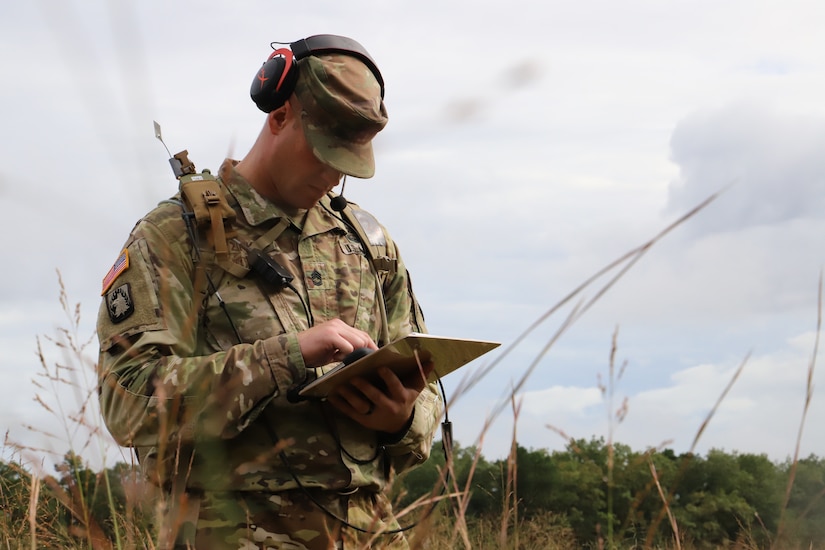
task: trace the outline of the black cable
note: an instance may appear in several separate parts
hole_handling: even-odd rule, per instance
[[[199,236],[194,230],[192,224],[192,218],[196,215],[192,212],[186,211],[184,203],[180,201],[180,205],[183,211],[182,215],[186,229],[192,243],[192,259],[195,264],[201,263],[202,259],[200,253]],[[201,265],[207,280],[211,293],[215,295],[221,308],[224,313],[233,332],[239,344],[243,342],[231,316],[225,303],[221,297],[212,279],[205,266]],[[207,296],[204,300],[209,300]]]
[[[280,450],[279,455],[290,476],[305,495],[324,513],[345,526],[366,534],[389,535],[404,532],[413,528],[419,524],[420,520],[404,527],[386,531],[371,531],[358,527],[339,517],[317,500],[301,482],[291,465],[284,450]],[[446,491],[450,477],[449,467],[452,460],[452,426],[449,420],[446,393],[442,381],[438,378],[438,384],[440,388],[445,412],[445,419],[442,423],[442,449],[445,459],[445,472],[441,495]],[[368,460],[358,459],[350,454],[345,448],[327,419],[328,426],[333,434],[334,439],[343,453],[355,463],[361,465],[368,464],[378,458],[381,446],[376,449],[375,456]],[[239,343],[243,342],[222,299],[212,285],[217,297],[227,317]],[[271,424],[263,423],[274,443],[278,444],[280,440]],[[435,500],[424,515],[422,519],[429,517],[437,505]],[[287,284],[299,297],[304,304],[303,299],[292,284]],[[308,309],[304,303],[305,310],[310,314]]]
[[[310,328],[314,326],[314,319],[310,309],[307,304],[303,297],[297,289],[290,283],[286,283],[285,286],[294,292],[299,299],[302,305],[306,315],[308,323]]]
[[[218,300],[219,305],[224,313],[235,336],[239,344],[243,343],[240,334],[236,327],[225,303],[214,284],[210,275],[206,272],[206,277],[212,292]]]
[[[340,438],[338,431],[335,426],[333,420],[326,413],[326,408],[319,401],[319,405],[321,409],[321,414],[325,421],[329,430],[332,435],[334,440],[344,454],[354,463],[358,465],[365,465],[370,463],[377,459],[379,455],[381,446],[378,445],[373,456],[368,459],[360,459],[351,454],[344,446]]]
[[[329,208],[322,200],[319,204],[334,218],[337,219],[347,227],[349,231],[353,232],[363,247],[363,252],[372,273],[376,280],[376,296],[380,305],[380,312],[382,324],[378,344],[379,348],[389,343],[388,322],[386,312],[386,303],[381,278],[374,263],[375,259],[369,242],[366,242],[362,234],[343,213],[344,208],[349,204],[344,200],[344,205],[338,210],[331,202]],[[337,198],[342,197],[340,194]]]

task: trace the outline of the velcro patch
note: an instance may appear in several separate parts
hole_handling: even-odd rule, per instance
[[[112,323],[116,324],[122,322],[135,312],[134,303],[131,296],[130,283],[125,283],[110,291],[106,296],[106,301],[108,313]]]
[[[128,269],[129,265],[129,256],[128,249],[124,249],[104,278],[102,284],[101,296],[107,292],[119,275]]]
[[[349,255],[353,254],[364,255],[364,249],[358,237],[348,232],[345,237],[340,237],[338,242],[343,253]]]

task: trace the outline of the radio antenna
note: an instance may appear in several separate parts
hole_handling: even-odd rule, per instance
[[[154,127],[154,132],[155,136],[162,144],[166,150],[171,159],[172,156],[162,137],[161,128],[160,124],[156,121],[153,121]]]
[[[153,120],[155,137],[162,143],[169,157],[169,162],[175,176],[178,179],[184,175],[195,173],[195,167],[188,158],[188,152],[185,150],[173,156],[163,140],[161,131],[161,127],[159,123]]]

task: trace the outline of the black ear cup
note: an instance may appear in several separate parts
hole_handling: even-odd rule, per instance
[[[282,106],[293,92],[298,78],[299,71],[296,61],[308,56],[329,53],[340,53],[353,56],[361,60],[373,73],[381,88],[381,97],[384,98],[384,81],[375,63],[365,49],[357,42],[349,38],[333,35],[315,35],[290,44],[290,49],[283,48],[275,50],[257,73],[250,88],[251,97],[260,110],[268,113]]]
[[[278,108],[285,103],[294,89],[298,76],[298,71],[293,61],[292,52],[286,49],[274,51],[271,57],[264,63],[254,78],[250,88],[250,96],[260,110],[268,113]]]

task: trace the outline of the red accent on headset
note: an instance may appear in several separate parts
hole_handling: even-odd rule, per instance
[[[285,62],[285,66],[276,87],[276,91],[280,90],[285,78],[289,71],[293,62],[294,55],[290,49],[282,48],[276,50],[269,56],[268,61],[278,55],[284,56]],[[264,79],[262,73],[259,77],[262,87]]]
[[[262,67],[257,78],[260,82],[261,89],[263,89],[263,87],[265,83],[268,79],[266,75],[265,69]]]

